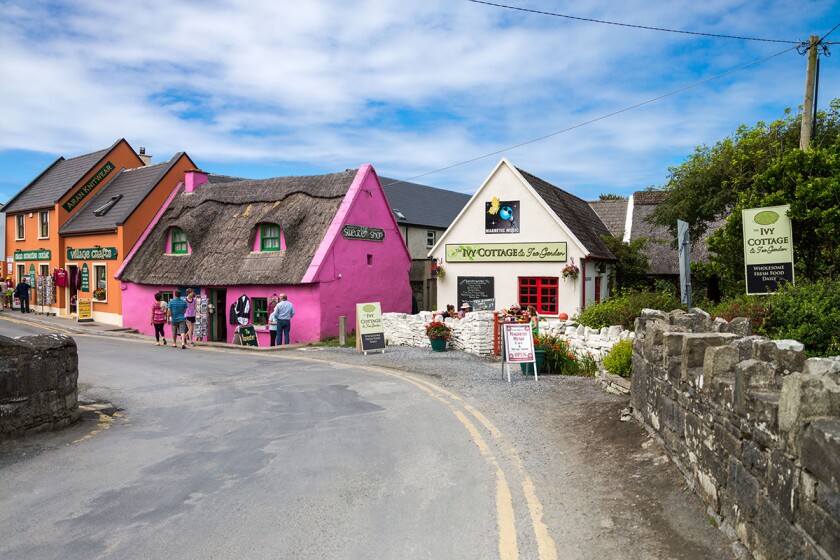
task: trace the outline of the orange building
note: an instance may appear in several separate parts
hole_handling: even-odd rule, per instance
[[[76,313],[77,298],[92,298],[93,320],[122,325],[120,283],[112,277],[127,254],[186,171],[196,166],[185,153],[177,154],[168,162],[150,166],[149,156],[137,154],[123,138],[109,148],[67,160],[60,158],[15,196],[5,207],[7,276],[11,275],[16,284],[24,276],[30,276],[30,284],[35,286],[30,309],[64,315]],[[52,276],[52,288],[47,295],[43,289],[50,284],[42,276]]]

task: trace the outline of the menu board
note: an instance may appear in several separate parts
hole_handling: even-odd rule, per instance
[[[468,303],[471,307],[473,311],[478,310],[491,310],[495,307],[494,284],[494,277],[473,277],[457,276],[457,307],[459,310],[464,303]]]

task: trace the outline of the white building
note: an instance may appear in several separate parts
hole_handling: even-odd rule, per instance
[[[543,317],[556,317],[563,313],[571,317],[590,303],[600,301],[608,296],[608,281],[611,264],[616,260],[600,237],[611,234],[587,202],[513,166],[507,159],[503,158],[428,254],[442,262],[446,276],[438,281],[438,306],[468,303],[475,309],[501,309],[518,302],[523,308],[532,304]]]

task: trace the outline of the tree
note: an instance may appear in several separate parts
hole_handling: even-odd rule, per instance
[[[645,284],[649,268],[649,262],[647,256],[642,253],[647,245],[647,238],[639,238],[625,243],[621,238],[613,236],[601,236],[611,253],[619,260],[612,266],[611,283],[611,292],[616,292],[624,288],[632,288],[639,287]]]
[[[608,193],[604,194],[600,194],[599,197],[600,202],[601,201],[620,200],[624,200],[627,198],[625,197],[620,195]]]
[[[724,139],[711,148],[701,146],[681,165],[671,169],[669,179],[663,188],[669,192],[666,200],[650,215],[651,222],[669,227],[675,233],[677,218],[690,222],[692,238],[699,239],[716,218],[727,216],[725,225],[709,237],[708,242],[712,254],[708,272],[719,275],[724,292],[743,291],[744,267],[741,209],[784,204],[791,204],[790,217],[793,223],[796,276],[812,279],[836,274],[840,252],[838,241],[840,234],[840,100],[834,100],[829,111],[820,113],[816,137],[810,150],[804,152],[798,149],[799,115],[792,116],[787,110],[785,118],[770,124],[758,123],[754,128],[740,127],[734,137]]]

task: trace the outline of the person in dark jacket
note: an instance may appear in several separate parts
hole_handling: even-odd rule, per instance
[[[19,298],[21,307],[21,313],[29,313],[30,311],[29,307],[30,289],[28,282],[28,277],[24,276],[18,284],[14,292],[15,297]]]

